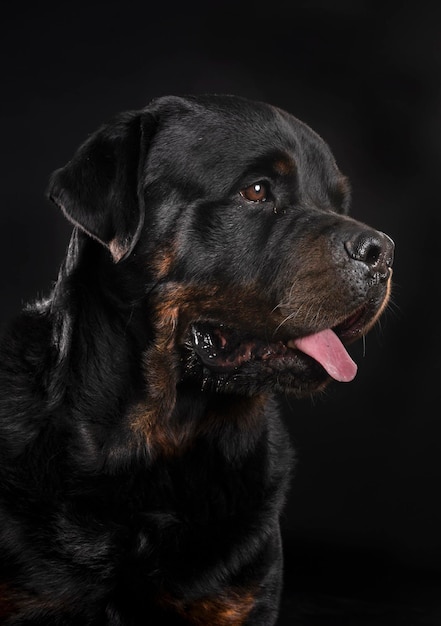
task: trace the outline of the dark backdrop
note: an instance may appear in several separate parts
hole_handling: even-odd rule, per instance
[[[1,324],[17,312],[23,302],[45,293],[55,279],[71,228],[43,195],[50,172],[65,163],[88,134],[119,110],[142,107],[153,97],[171,93],[228,92],[264,100],[285,108],[312,126],[331,146],[342,170],[351,178],[353,189],[353,216],[390,234],[396,243],[393,301],[381,324],[353,352],[360,367],[352,384],[336,384],[313,402],[280,399],[299,460],[284,519],[287,580],[284,600],[288,607],[306,589],[348,598],[372,587],[389,602],[417,596],[424,614],[441,604],[441,452],[439,286],[440,259],[441,121],[441,9],[424,2],[305,1],[267,3],[208,3],[206,10],[181,3],[153,9],[153,3],[113,2],[68,3],[3,6],[2,39],[0,266]]]

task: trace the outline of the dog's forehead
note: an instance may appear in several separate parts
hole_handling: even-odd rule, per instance
[[[160,123],[157,137],[153,148],[156,162],[166,162],[178,165],[184,163],[189,175],[199,167],[203,167],[205,172],[222,170],[225,176],[235,176],[238,170],[245,170],[267,158],[273,158],[273,166],[288,174],[294,162],[297,167],[301,161],[309,167],[317,160],[331,170],[337,169],[331,152],[323,139],[306,124],[287,112],[272,105],[231,96],[208,96],[189,98],[173,102],[174,106],[165,106],[159,115]]]

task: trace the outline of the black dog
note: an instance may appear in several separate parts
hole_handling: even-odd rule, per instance
[[[75,225],[67,254],[50,297],[25,309],[6,332],[0,351],[0,622],[9,625],[106,625],[185,624],[218,626],[275,624],[283,575],[279,520],[289,480],[292,453],[272,396],[278,392],[305,395],[324,388],[330,379],[350,381],[357,369],[343,346],[362,336],[377,321],[389,298],[393,243],[386,235],[348,217],[348,186],[325,143],[311,129],[281,109],[231,96],[161,97],[142,110],[123,114],[93,134],[50,180],[49,196]]]

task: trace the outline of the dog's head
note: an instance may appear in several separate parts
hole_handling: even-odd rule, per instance
[[[332,378],[345,382],[355,377],[356,367],[344,347],[367,332],[383,311],[389,298],[394,244],[388,236],[348,217],[349,191],[347,180],[340,172],[326,143],[305,124],[276,107],[231,96],[160,97],[143,110],[124,114],[92,135],[65,167],[53,174],[48,193],[75,225],[107,247],[117,266],[129,271],[132,263],[145,266],[147,291],[155,314],[155,337],[146,364],[160,373],[159,362],[172,360],[177,377],[217,390],[252,393],[265,389],[306,394],[322,387]]]

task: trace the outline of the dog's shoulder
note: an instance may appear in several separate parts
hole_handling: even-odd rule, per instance
[[[0,338],[0,377],[2,388],[7,390],[12,386],[19,386],[23,381],[24,389],[29,390],[29,382],[37,383],[39,371],[47,369],[51,340],[53,325],[52,317],[45,304],[32,304],[25,308],[4,326]],[[9,393],[5,392],[0,399],[0,404]]]
[[[2,391],[0,398],[0,433],[3,433],[5,441],[11,441],[11,435],[28,439],[30,431],[34,431],[39,417],[45,412],[47,387],[54,356],[53,338],[53,318],[46,303],[36,303],[26,307],[3,328],[0,340],[0,387]]]

